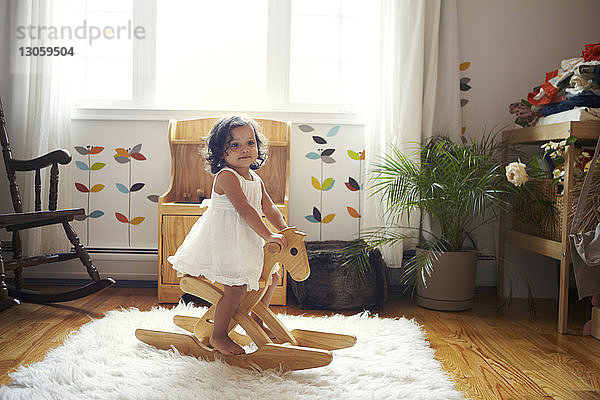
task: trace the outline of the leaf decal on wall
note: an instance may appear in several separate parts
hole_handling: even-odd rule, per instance
[[[75,161],[76,166],[81,170],[82,170],[86,171],[90,169],[88,165],[85,163],[81,161]]]
[[[92,218],[98,218],[104,215],[104,212],[100,210],[94,210],[94,211],[90,213],[89,217]]]
[[[330,148],[323,150],[321,153],[321,157],[326,156],[331,156],[335,151],[335,149],[331,148]]]
[[[325,139],[320,136],[314,135],[316,136],[312,136],[313,141],[318,144],[325,144],[328,142]]]
[[[106,164],[101,162],[97,162],[92,165],[90,169],[95,171],[98,170],[102,169]]]
[[[104,149],[104,147],[100,146],[93,146],[89,151],[90,154],[97,154],[103,151]]]
[[[126,149],[122,148],[116,148],[115,150],[116,154],[115,158],[117,156],[129,158],[130,156],[130,154]]]
[[[333,213],[325,216],[321,222],[325,224],[330,223],[334,218],[336,214],[334,213]]]
[[[116,212],[115,211],[115,216],[119,222],[126,223],[130,222],[129,221],[128,218],[124,215],[120,213]]]
[[[130,223],[130,224],[134,225],[138,225],[142,223],[144,221],[145,217],[139,216],[141,217],[136,217],[131,220]]]
[[[87,155],[88,153],[88,149],[82,146],[74,146],[74,148],[79,154],[83,155]]]
[[[360,190],[360,187],[357,181],[351,177],[350,176],[348,182],[345,183],[346,187],[351,191],[356,191]]]
[[[335,182],[336,181],[332,179],[334,178],[328,178],[324,180],[322,184],[322,189],[323,191],[327,191],[334,187],[333,186]]]
[[[320,155],[318,153],[314,152],[308,152],[305,157],[313,160],[321,158],[320,157]]]
[[[471,86],[465,83],[461,82],[460,83],[460,90],[463,91],[467,91],[471,89]]]
[[[353,207],[347,206],[347,210],[350,216],[354,218],[359,218],[361,217],[357,210],[356,211]]]
[[[326,156],[321,156],[321,160],[325,163],[328,164],[332,164],[336,162],[332,157]]]
[[[311,183],[314,188],[318,190],[322,190],[321,185],[319,181],[315,176],[311,177]]]
[[[79,183],[76,182],[75,185],[76,189],[81,192],[85,193],[89,192],[89,190],[86,185]]]
[[[340,128],[340,126],[338,125],[333,127],[328,131],[328,132],[326,136],[328,137],[332,137],[336,135],[338,132]]]
[[[310,222],[314,223],[318,223],[320,222],[316,220],[313,215],[309,215],[305,216],[305,218],[306,219]]]
[[[132,192],[135,192],[140,190],[146,185],[143,183],[134,183],[129,190]]]
[[[461,107],[463,107],[470,101],[466,99],[461,99]]]
[[[114,157],[117,162],[121,164],[127,163],[130,162],[130,158],[128,157],[119,156],[115,155]]]
[[[159,196],[157,195],[150,195],[146,197],[148,198],[147,199],[151,201],[152,202],[157,203],[159,199]]]
[[[132,153],[131,156],[133,158],[140,161],[146,160],[146,158],[143,154],[139,153]]]
[[[138,144],[134,146],[133,147],[130,152],[130,154],[137,153],[139,153],[141,149],[142,145],[143,144]]]
[[[311,132],[315,129],[312,126],[303,124],[304,125],[299,125],[298,127],[301,131],[306,133]]]
[[[120,183],[115,183],[116,186],[119,191],[119,192],[127,194],[128,192],[129,194],[129,189],[124,185]]]
[[[347,152],[350,158],[354,160],[360,160],[360,155],[357,153],[351,150],[347,150]]]
[[[360,152],[360,160],[365,160],[365,150],[364,150]]]
[[[321,212],[315,207],[313,207],[313,216],[316,221],[321,222]]]
[[[471,63],[472,62],[464,62],[459,65],[460,72],[461,71],[465,71],[470,67]]]
[[[106,186],[102,184],[97,184],[91,187],[90,192],[95,193],[100,191]]]
[[[461,129],[461,135],[464,135],[465,134],[466,128],[464,125]]]

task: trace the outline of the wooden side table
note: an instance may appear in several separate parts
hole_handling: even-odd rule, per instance
[[[498,270],[497,292],[499,296],[504,296],[504,248],[507,243],[560,261],[560,269],[558,303],[558,318],[557,327],[559,333],[563,334],[567,333],[569,280],[571,259],[569,245],[570,220],[568,215],[574,201],[572,191],[574,183],[573,172],[575,157],[574,145],[566,147],[565,158],[564,193],[563,209],[559,215],[561,227],[561,241],[555,241],[531,235],[506,228],[505,215],[501,215],[499,225]],[[560,141],[572,136],[579,138],[577,144],[585,144],[594,145],[600,134],[600,121],[570,121],[556,124],[505,131],[502,133],[503,145],[502,157],[504,163],[508,162],[508,146],[512,144],[542,144],[548,141]]]

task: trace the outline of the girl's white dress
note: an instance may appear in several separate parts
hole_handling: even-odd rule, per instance
[[[260,277],[263,265],[263,251],[264,241],[246,222],[236,210],[225,194],[215,193],[213,184],[212,198],[209,207],[193,226],[183,242],[174,255],[167,259],[177,271],[193,276],[201,275],[213,282],[218,282],[230,286],[247,284],[247,290],[258,290]],[[261,179],[254,171],[249,170],[253,180],[247,180],[232,169],[224,168],[215,175],[215,181],[219,173],[226,170],[233,172],[238,178],[242,189],[248,201],[262,217],[262,192]]]

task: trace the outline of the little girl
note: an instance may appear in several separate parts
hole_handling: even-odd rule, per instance
[[[217,121],[209,133],[205,155],[211,173],[215,174],[211,202],[208,209],[193,226],[181,246],[168,260],[177,271],[194,276],[202,275],[213,282],[224,284],[224,294],[216,305],[213,331],[209,343],[222,354],[231,355],[243,354],[244,350],[227,336],[229,322],[247,291],[257,290],[263,266],[263,248],[265,241],[279,244],[281,250],[288,246],[283,235],[271,232],[262,219],[262,213],[279,230],[285,229],[287,224],[269,196],[261,179],[253,170],[260,168],[267,158],[267,144],[258,124],[253,120],[238,116],[228,116]],[[269,304],[278,280],[278,273],[273,273],[273,282],[261,300],[265,305]],[[255,320],[270,334],[258,317],[254,315]]]

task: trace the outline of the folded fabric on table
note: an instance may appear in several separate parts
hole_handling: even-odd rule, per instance
[[[576,107],[572,109],[564,111],[544,117],[540,117],[537,122],[535,126],[540,126],[557,123],[569,121],[575,121],[600,120],[600,108],[580,107]]]
[[[558,113],[564,111],[572,109],[579,106],[584,107],[590,107],[595,108],[600,107],[600,97],[592,92],[584,91],[577,95],[571,97],[559,103],[552,103],[545,106],[541,111],[541,116],[546,116]]]
[[[584,48],[584,50],[582,50],[582,56],[586,62],[587,61],[596,60],[600,60],[600,43],[596,43],[594,44],[586,44]]]

